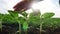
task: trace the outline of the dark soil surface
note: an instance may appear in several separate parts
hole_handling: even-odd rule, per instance
[[[0,29],[0,34],[15,34],[17,31],[19,26],[16,22],[16,25],[15,23],[11,24],[4,23],[3,25],[2,32]],[[57,28],[59,29],[54,29],[56,30],[52,31],[48,29],[44,30],[47,32],[42,32],[42,34],[60,34],[60,28]],[[34,28],[30,28],[27,30],[27,34],[39,34],[40,33],[39,29]],[[25,33],[22,29],[22,34],[26,34]]]

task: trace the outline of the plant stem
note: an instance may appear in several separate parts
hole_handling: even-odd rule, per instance
[[[19,34],[21,34],[21,24],[19,22]]]
[[[40,34],[42,34],[42,24],[43,26],[42,15],[40,18],[41,23],[40,24]]]
[[[27,34],[27,30],[26,29],[25,34]]]
[[[43,22],[41,22],[40,27],[40,34],[41,34],[42,30],[42,26]]]
[[[0,29],[2,32],[2,21],[0,21]]]
[[[27,22],[26,23],[30,22],[29,21],[29,18],[27,17],[23,17],[25,18]],[[26,29],[25,34],[27,34],[27,30]]]
[[[19,23],[19,34],[21,34],[21,24],[19,20],[16,21]]]

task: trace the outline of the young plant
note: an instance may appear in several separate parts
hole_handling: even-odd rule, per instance
[[[13,12],[15,11],[8,10],[9,14],[19,23],[19,34],[21,34],[21,24],[19,20],[18,19],[19,15],[18,17],[18,12]]]
[[[4,14],[1,14],[0,12],[0,29],[2,32],[2,23],[4,18]]]
[[[21,24],[23,24],[23,29],[27,29],[28,26],[27,21],[28,18],[27,17],[28,14],[25,12],[20,13],[9,10],[8,11],[11,16],[12,18],[13,16],[13,19],[19,23],[19,34],[21,34]],[[20,16],[17,14],[23,15],[19,17]],[[22,16],[23,16],[23,17],[22,18]]]
[[[28,24],[29,20],[27,16],[29,15],[25,12],[21,12],[23,13],[19,13],[23,16],[24,20],[25,18],[24,23],[22,19],[21,23],[22,21],[23,23],[22,26],[23,24],[23,29],[25,33],[26,34],[27,34],[27,32]]]
[[[54,31],[54,30],[59,28],[60,27],[59,23],[60,25],[60,18],[51,18],[49,19],[44,21],[43,26],[43,28],[48,28],[52,31],[50,32]]]
[[[38,25],[39,23],[40,27],[40,34],[41,34],[42,30],[42,28],[44,21],[45,21],[51,18],[54,14],[55,13],[47,13],[41,14],[39,10],[36,11],[31,13],[30,12],[29,20],[30,18],[30,22],[31,22]]]
[[[40,34],[41,34],[43,25],[44,22],[45,24],[45,21],[49,19],[56,14],[49,12],[51,13],[45,13],[40,16],[41,23],[40,24]]]
[[[4,14],[3,24],[5,24],[3,27],[3,28],[6,31],[7,30],[7,32],[9,32],[9,34],[12,34],[11,32],[13,31],[13,33],[17,31],[13,30],[12,31],[10,30],[11,29],[11,26],[8,27],[8,26],[6,26],[6,24],[10,25],[9,24],[11,25],[12,23],[16,22],[15,19],[10,14]],[[6,29],[6,30],[4,28],[8,28],[8,29]],[[6,24],[5,24],[6,23]],[[13,29],[13,28],[12,29]]]

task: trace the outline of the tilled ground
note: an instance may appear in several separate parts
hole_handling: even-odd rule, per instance
[[[3,27],[1,32],[0,30],[0,34],[15,34],[17,32],[18,28],[18,24],[3,24]],[[59,29],[54,29],[56,30],[52,31],[48,29],[44,30],[47,32],[42,32],[42,34],[60,34],[60,28],[57,28]],[[39,29],[34,28],[30,28],[27,30],[27,34],[40,34],[40,33]],[[23,32],[22,30],[22,34],[25,34],[24,30]]]

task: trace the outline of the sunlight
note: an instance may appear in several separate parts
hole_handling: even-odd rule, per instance
[[[32,9],[39,9],[41,11],[42,14],[46,12],[54,12],[56,14],[56,16],[60,17],[59,13],[60,14],[60,7],[57,4],[54,4],[54,2],[56,2],[57,0],[53,2],[53,0],[44,0],[38,3],[34,3],[31,5],[31,9],[27,10],[28,13],[32,12]],[[9,1],[9,0],[2,0],[0,1],[0,12],[5,13],[6,12],[6,10],[13,10],[13,7],[16,3],[20,2],[21,0],[11,0]],[[2,2],[4,2],[2,3]],[[4,11],[5,10],[5,12]],[[58,15],[59,15],[59,16]]]
[[[45,0],[43,1],[42,1],[38,3],[33,3],[32,5],[32,9],[39,9],[40,10],[42,14],[46,12],[51,12],[55,13],[55,16],[53,17],[60,17],[59,14],[60,16],[60,9],[59,11],[60,7],[55,5],[52,1],[53,0]],[[30,10],[26,12],[29,12],[33,10],[30,9]]]

